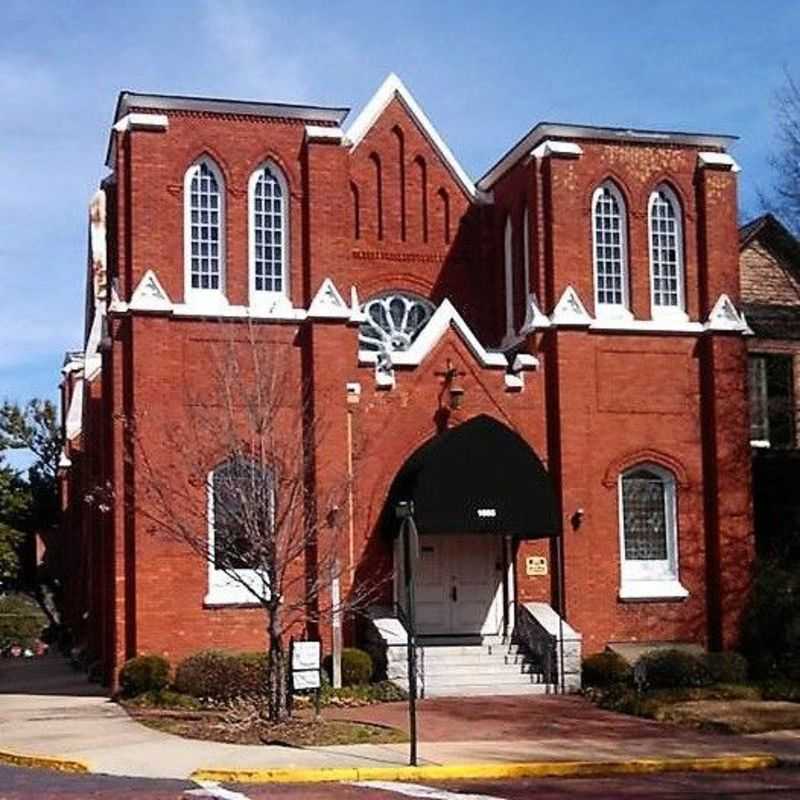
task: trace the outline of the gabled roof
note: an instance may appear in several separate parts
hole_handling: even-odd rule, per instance
[[[486,191],[521,158],[525,157],[542,141],[549,138],[564,139],[620,141],[655,144],[677,144],[725,149],[736,141],[738,137],[723,135],[642,129],[636,130],[630,128],[539,122],[501,157],[477,182],[478,189]]]
[[[744,249],[752,242],[757,239],[778,258],[784,261],[788,261],[794,268],[800,270],[800,242],[782,222],[771,213],[766,213],[746,223],[739,228],[739,240],[740,250]]]
[[[417,124],[432,146],[439,154],[446,166],[468,196],[472,199],[476,199],[478,195],[475,184],[457,160],[454,155],[410,92],[397,75],[391,72],[373,96],[347,129],[346,136],[354,151],[392,100],[397,97]]]

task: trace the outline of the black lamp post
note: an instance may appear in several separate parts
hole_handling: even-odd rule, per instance
[[[418,534],[413,516],[414,509],[412,501],[400,501],[396,507],[396,515],[401,521],[401,534],[403,538],[406,609],[407,645],[409,701],[410,752],[409,761],[411,766],[417,766],[417,736],[416,713],[417,681],[415,612],[415,564],[418,553]]]

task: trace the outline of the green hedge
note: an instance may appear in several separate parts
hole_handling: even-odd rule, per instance
[[[739,653],[732,651],[706,653],[703,660],[710,673],[714,683],[733,684],[741,684],[747,681],[749,669],[747,659]]]
[[[178,692],[200,698],[224,701],[239,697],[263,694],[265,685],[267,658],[266,653],[236,653],[214,650],[205,650],[190,656],[180,662],[176,670],[174,685]]]
[[[357,648],[344,648],[342,652],[341,666],[342,670],[342,683],[343,687],[365,685],[371,681],[374,669],[372,657],[366,652]],[[332,655],[324,657],[323,666],[332,681]]]
[[[170,675],[170,663],[164,658],[157,655],[141,655],[126,661],[120,672],[120,683],[122,694],[127,697],[133,697],[147,692],[160,691],[164,689],[169,685]]]
[[[714,682],[713,677],[703,658],[678,649],[652,651],[642,656],[637,662],[635,671],[642,670],[647,688],[652,689],[667,689],[709,686]]]
[[[591,655],[584,659],[582,665],[582,684],[587,687],[606,687],[627,684],[631,681],[632,670],[627,661],[617,653],[608,651]]]

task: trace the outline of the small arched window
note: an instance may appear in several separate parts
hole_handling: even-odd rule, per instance
[[[678,580],[678,547],[676,482],[672,473],[656,464],[647,463],[635,466],[622,473],[619,480],[619,499],[621,558],[621,584],[620,595],[622,599],[639,599],[665,597],[684,597],[687,593]]]
[[[255,603],[266,594],[267,576],[259,554],[269,551],[269,542],[274,533],[274,477],[272,471],[255,462],[240,456],[234,456],[215,467],[208,475],[208,523],[209,587],[206,604]]]
[[[625,202],[620,192],[611,181],[604,183],[595,190],[592,200],[592,226],[594,281],[596,314],[600,316],[615,315],[628,310],[628,271],[627,224]]]
[[[249,264],[251,303],[275,301],[276,296],[288,297],[289,290],[288,188],[282,172],[275,164],[266,163],[253,172],[249,181]]]
[[[211,159],[203,158],[187,169],[184,181],[184,245],[185,279],[187,301],[194,297],[224,294],[224,266],[225,262],[224,243],[225,217],[224,182],[220,171]]]
[[[648,220],[650,247],[651,299],[652,316],[683,315],[684,309],[684,262],[682,225],[680,205],[674,192],[667,185],[662,185],[650,194],[648,206]]]

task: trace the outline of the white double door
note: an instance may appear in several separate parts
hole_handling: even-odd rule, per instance
[[[502,538],[490,535],[422,535],[419,540],[419,559],[416,570],[416,620],[418,632],[423,635],[462,634],[494,635],[500,632],[502,621]]]

